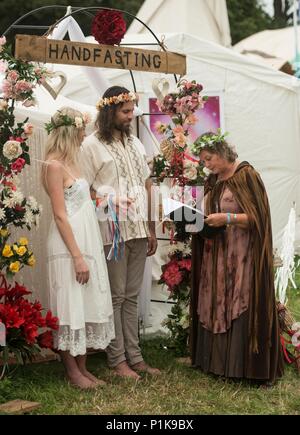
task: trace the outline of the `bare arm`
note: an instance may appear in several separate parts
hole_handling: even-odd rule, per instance
[[[87,282],[89,278],[89,271],[84,259],[75,239],[74,235],[67,216],[64,197],[64,182],[62,165],[53,162],[49,166],[47,172],[45,181],[46,183],[46,189],[51,201],[52,208],[55,222],[63,240],[73,259],[76,276],[77,281],[83,284]]]
[[[209,215],[206,220],[205,218],[205,223],[213,227],[220,227],[227,224],[231,225],[235,225],[240,227],[246,230],[249,226],[249,220],[247,214],[243,213],[236,214],[232,213],[229,214],[230,215],[230,219],[228,219],[228,215],[227,213],[216,213]]]

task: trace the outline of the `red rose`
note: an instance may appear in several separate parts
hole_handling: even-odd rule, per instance
[[[11,170],[17,172],[21,172],[26,162],[25,161],[23,158],[18,158],[11,166]]]
[[[53,336],[51,331],[46,331],[38,336],[38,343],[41,348],[48,348],[52,349],[53,347]]]
[[[178,263],[180,268],[185,269],[188,271],[191,271],[191,259],[184,259]]]
[[[120,42],[124,36],[126,31],[126,23],[123,17],[121,12],[116,11],[112,10],[100,10],[94,18],[92,23],[92,27],[91,32],[99,44],[104,44],[109,45],[120,44]]]
[[[171,290],[182,282],[183,277],[182,273],[179,269],[178,265],[175,261],[171,261],[165,268],[163,273],[162,278],[167,285]]]

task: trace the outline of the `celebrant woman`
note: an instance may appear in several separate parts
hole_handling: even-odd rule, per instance
[[[205,204],[206,224],[215,229],[226,226],[224,230],[216,234],[214,238],[204,239],[200,233],[193,236],[192,256],[191,341],[192,364],[205,372],[232,378],[245,378],[264,383],[272,383],[283,374],[283,361],[282,357],[274,288],[271,221],[268,199],[264,185],[259,175],[248,162],[239,162],[235,152],[220,134],[207,133],[198,138],[193,147],[194,154],[199,156],[202,163],[211,172],[205,184]]]

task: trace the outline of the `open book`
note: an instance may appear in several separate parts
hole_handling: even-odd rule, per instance
[[[186,232],[198,232],[202,237],[207,238],[213,238],[221,232],[225,230],[227,226],[217,227],[212,227],[206,224],[205,221],[206,216],[202,211],[181,202],[166,197],[163,201],[163,206],[164,218],[168,218],[175,222],[180,222],[186,225],[192,225],[193,228]]]

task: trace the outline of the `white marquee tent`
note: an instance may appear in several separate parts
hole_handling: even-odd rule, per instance
[[[297,203],[298,229],[296,247],[300,249],[299,213],[300,199],[300,82],[294,78],[253,62],[230,50],[188,34],[166,34],[165,41],[169,50],[187,55],[188,79],[194,79],[203,84],[205,91],[215,91],[222,92],[224,105],[225,129],[230,132],[229,141],[235,145],[242,160],[249,160],[262,175],[270,198],[275,246],[280,247],[282,235],[293,203]],[[34,157],[32,170],[28,173],[25,181],[30,192],[45,203],[38,176],[39,159],[42,159],[45,134],[42,130],[43,124],[55,110],[63,105],[69,105],[93,112],[98,96],[90,85],[87,76],[78,68],[60,65],[55,66],[55,70],[62,70],[68,75],[68,82],[56,102],[41,88],[38,92],[39,107],[35,109],[18,108],[17,115],[19,119],[29,116],[31,121],[38,127],[32,140]],[[149,111],[148,98],[154,96],[152,89],[152,80],[161,76],[150,73],[134,72],[137,90],[141,97],[140,106],[145,113]],[[103,77],[111,84],[119,84],[132,88],[131,78],[127,71],[117,70],[102,70]],[[50,215],[49,208],[45,209],[39,233],[33,235],[34,251],[42,255]],[[152,37],[145,35],[126,35],[125,43],[153,42]],[[34,281],[36,276],[46,276],[41,263],[30,279]],[[145,135],[145,145],[149,151],[153,145],[149,136]],[[173,76],[167,76],[173,87],[175,82]],[[40,288],[40,298],[45,301],[42,292],[46,290]],[[156,270],[153,277],[158,278]]]
[[[280,29],[265,30],[252,35],[244,39],[235,45],[234,49],[240,53],[248,55],[253,55],[259,57],[270,64],[273,64],[275,68],[279,66],[279,68],[288,62],[293,63],[295,58],[296,46],[295,35],[295,31],[294,27],[288,27]],[[300,26],[298,26],[297,36],[298,34],[298,47],[300,43]]]
[[[179,31],[183,33],[191,33],[195,36],[214,42],[227,47],[231,45],[230,27],[227,10],[226,0],[145,0],[137,16],[142,21],[155,32],[162,34],[165,33],[174,33]],[[139,21],[134,20],[128,30],[127,34],[147,34],[148,30]]]

